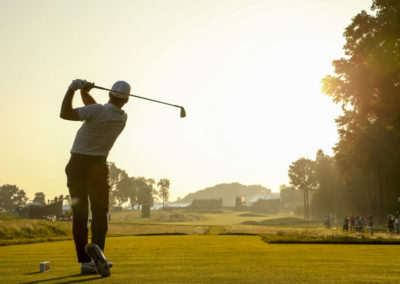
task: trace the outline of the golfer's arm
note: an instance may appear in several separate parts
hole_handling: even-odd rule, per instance
[[[74,94],[74,91],[70,89],[69,88],[64,97],[61,108],[60,115],[61,118],[67,120],[80,121],[78,111],[72,107],[72,102]]]
[[[92,96],[87,92],[81,90],[81,97],[83,102],[85,106],[92,104],[96,104],[96,102]]]

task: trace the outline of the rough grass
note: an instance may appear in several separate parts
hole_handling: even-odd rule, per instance
[[[110,211],[111,217],[111,221],[123,221],[143,223],[150,223],[148,222],[154,223],[187,222],[192,222],[203,221],[207,219],[201,214],[189,212],[185,210],[175,210],[171,211],[163,210],[159,210],[151,211],[151,216],[148,218],[141,218],[141,210],[126,210],[122,211]]]
[[[109,225],[109,233],[113,235],[143,235],[166,234],[192,234],[196,235],[205,233],[209,226],[205,226],[197,225],[199,226],[187,225],[161,224],[156,224],[148,223],[148,224],[128,222],[111,222]]]
[[[162,223],[175,224],[198,225],[237,225],[247,221],[261,221],[269,217],[267,215],[255,214],[247,212],[238,212],[230,210],[223,210],[210,212],[208,211],[190,211],[181,209],[177,209],[172,211],[157,210],[151,212],[151,218],[141,218],[139,210],[131,211],[111,211],[111,221],[117,221],[141,223]],[[270,217],[275,219],[275,216]]]
[[[250,213],[242,213],[244,214],[240,214],[239,216],[246,217],[265,217],[265,215]]]
[[[5,245],[21,243],[29,243],[47,241],[53,241],[67,239],[71,239],[71,222],[53,222],[45,220],[20,219],[16,218],[4,218],[4,217],[0,219],[0,245]]]
[[[323,245],[267,244],[257,236],[186,235],[179,236],[120,237],[108,239],[105,252],[109,260],[114,263],[111,277],[103,279],[98,276],[79,276],[79,265],[76,261],[73,241],[0,247],[0,283],[74,283],[95,281],[95,283],[310,283],[399,283],[400,279],[400,246],[362,245]],[[39,273],[39,263],[43,261],[50,261],[51,267],[49,272]]]
[[[270,218],[259,221],[244,221],[243,224],[248,225],[269,226],[278,226],[283,227],[287,226],[292,227],[314,227],[322,224],[320,223],[322,222],[317,222],[313,221],[305,222],[304,219],[293,217],[277,217],[273,218]]]
[[[268,243],[283,244],[290,244],[288,243],[297,244],[390,244],[395,245],[400,244],[400,238],[395,236],[389,236],[381,234],[379,235],[371,236],[364,234],[335,234],[325,235],[311,234],[303,232],[299,234],[270,234],[260,235],[263,241]]]

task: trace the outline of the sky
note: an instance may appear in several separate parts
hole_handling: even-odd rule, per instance
[[[301,157],[314,159],[318,148],[330,155],[338,137],[334,120],[341,113],[340,108],[321,92],[321,78],[333,72],[332,61],[343,56],[343,33],[353,17],[363,9],[368,11],[373,1],[367,0],[147,0],[136,1],[18,0],[0,0],[1,67],[0,72],[0,129],[1,135],[0,160],[0,184],[15,184],[33,198],[35,192],[44,192],[48,198],[68,193],[64,169],[68,161],[73,141],[81,122],[66,121],[59,118],[61,103],[70,82],[78,77],[109,89],[116,80],[125,80],[131,84],[133,92],[142,96],[184,106],[187,113],[187,118],[179,118],[179,109],[137,99],[131,99],[124,109],[128,115],[128,123],[107,158],[131,176],[170,180],[170,201],[195,191],[221,183],[239,182],[248,185],[259,184],[278,192],[280,184],[289,184],[288,173],[289,165]],[[90,92],[98,103],[107,103],[108,95],[106,91],[93,90]],[[74,107],[83,106],[78,92],[74,100]]]

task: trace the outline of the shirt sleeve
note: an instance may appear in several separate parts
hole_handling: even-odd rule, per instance
[[[79,117],[80,120],[82,121],[86,120],[90,120],[94,118],[100,113],[102,106],[103,105],[97,104],[93,104],[77,108]]]

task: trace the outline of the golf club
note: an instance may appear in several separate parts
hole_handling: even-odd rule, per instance
[[[186,117],[186,113],[184,107],[182,106],[172,104],[156,100],[139,96],[137,95],[127,94],[127,95],[138,98],[154,102],[163,104],[168,105],[175,107],[180,108],[180,117],[182,118]],[[116,91],[102,87],[94,85],[93,88],[95,88],[108,91],[117,93],[126,95],[126,93],[124,93]]]

